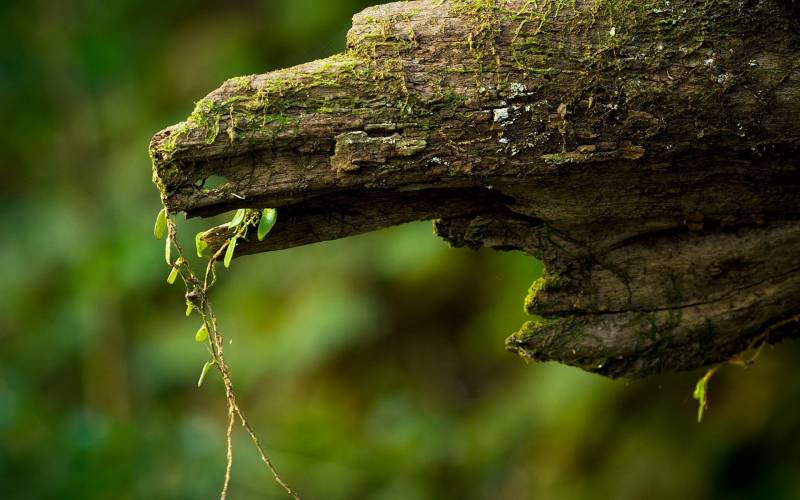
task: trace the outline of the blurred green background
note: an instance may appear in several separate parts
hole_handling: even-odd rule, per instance
[[[691,392],[700,373],[663,376],[644,381],[611,381],[570,368],[553,365],[526,365],[503,349],[504,338],[523,322],[522,299],[541,269],[535,260],[519,255],[451,249],[432,235],[429,223],[418,223],[347,240],[239,259],[213,291],[223,331],[233,342],[226,350],[242,404],[284,477],[308,499],[741,499],[800,499],[800,380],[798,343],[765,350],[752,369],[725,368],[711,383],[711,407],[704,424],[697,425]],[[359,0],[269,0],[236,2],[169,0],[81,1],[35,0],[0,2],[0,108],[2,112],[0,208],[0,499],[204,499],[217,497],[224,467],[225,406],[221,383],[213,374],[199,391],[194,384],[207,354],[193,339],[197,319],[185,319],[181,289],[166,286],[162,244],[152,239],[152,223],[160,206],[146,153],[153,133],[186,117],[198,100],[228,78],[292,65],[341,51],[351,16],[371,2]],[[284,498],[245,438],[238,432],[231,499]],[[186,235],[209,225],[209,220],[183,223]]]

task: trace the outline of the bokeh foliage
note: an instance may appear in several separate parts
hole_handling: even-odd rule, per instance
[[[237,260],[213,291],[224,333],[234,342],[226,349],[241,401],[283,475],[309,499],[590,499],[797,498],[800,491],[800,376],[794,366],[800,350],[790,343],[764,352],[753,369],[726,368],[710,383],[711,407],[704,424],[697,426],[691,392],[699,373],[665,376],[638,382],[613,381],[555,365],[527,366],[503,350],[503,339],[524,320],[521,299],[541,269],[535,260],[521,255],[451,249],[433,236],[426,222],[346,240]],[[224,464],[224,400],[219,380],[212,375],[200,391],[194,385],[206,355],[192,338],[198,324],[185,318],[179,287],[168,288],[161,244],[152,240],[152,224],[160,202],[150,179],[147,145],[152,133],[187,116],[196,101],[227,78],[288,66],[342,50],[350,16],[370,3],[362,0],[252,0],[235,3],[179,0],[12,1],[0,2],[1,220],[0,261],[0,499],[198,499],[216,496]],[[237,435],[232,498],[284,498],[242,435]],[[212,222],[191,220],[180,225],[188,236]]]

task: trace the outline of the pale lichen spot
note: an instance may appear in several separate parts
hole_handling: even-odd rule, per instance
[[[493,109],[493,118],[494,122],[503,122],[508,120],[510,115],[509,108],[505,108]]]
[[[525,84],[515,82],[510,84],[510,97],[513,98],[518,97],[523,95],[527,92],[527,88]]]

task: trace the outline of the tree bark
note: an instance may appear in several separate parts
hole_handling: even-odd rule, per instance
[[[637,377],[665,371],[684,370],[724,361],[753,346],[798,335],[800,322],[800,29],[792,0],[423,0],[374,6],[355,16],[345,53],[285,70],[229,80],[199,103],[187,121],[157,133],[151,144],[155,181],[169,210],[203,217],[242,207],[277,207],[280,221],[268,239],[239,242],[238,256],[353,235],[413,220],[434,219],[437,233],[454,245],[523,251],[545,261],[546,275],[532,286],[525,308],[535,318],[508,339],[508,348],[529,359],[559,361],[612,377]],[[204,238],[217,249],[228,236],[224,228],[209,231]],[[225,185],[207,190],[202,184],[211,176],[225,176]]]

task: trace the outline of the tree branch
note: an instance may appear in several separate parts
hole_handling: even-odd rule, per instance
[[[800,32],[792,1],[768,0],[742,2],[679,0],[614,1],[424,0],[375,6],[355,16],[346,53],[281,71],[229,80],[199,103],[187,121],[157,133],[151,144],[154,178],[170,211],[204,217],[241,207],[278,207],[281,222],[262,244],[253,237],[236,247],[240,255],[339,238],[414,220],[437,219],[436,232],[455,245],[521,250],[545,261],[546,276],[535,283],[525,306],[536,318],[508,340],[509,348],[530,359],[559,361],[610,376],[636,377],[664,371],[689,369],[723,361],[759,341],[774,341],[798,334],[800,297]],[[210,176],[224,176],[228,183],[214,190],[202,187]],[[205,237],[216,248],[227,236],[218,229]]]

